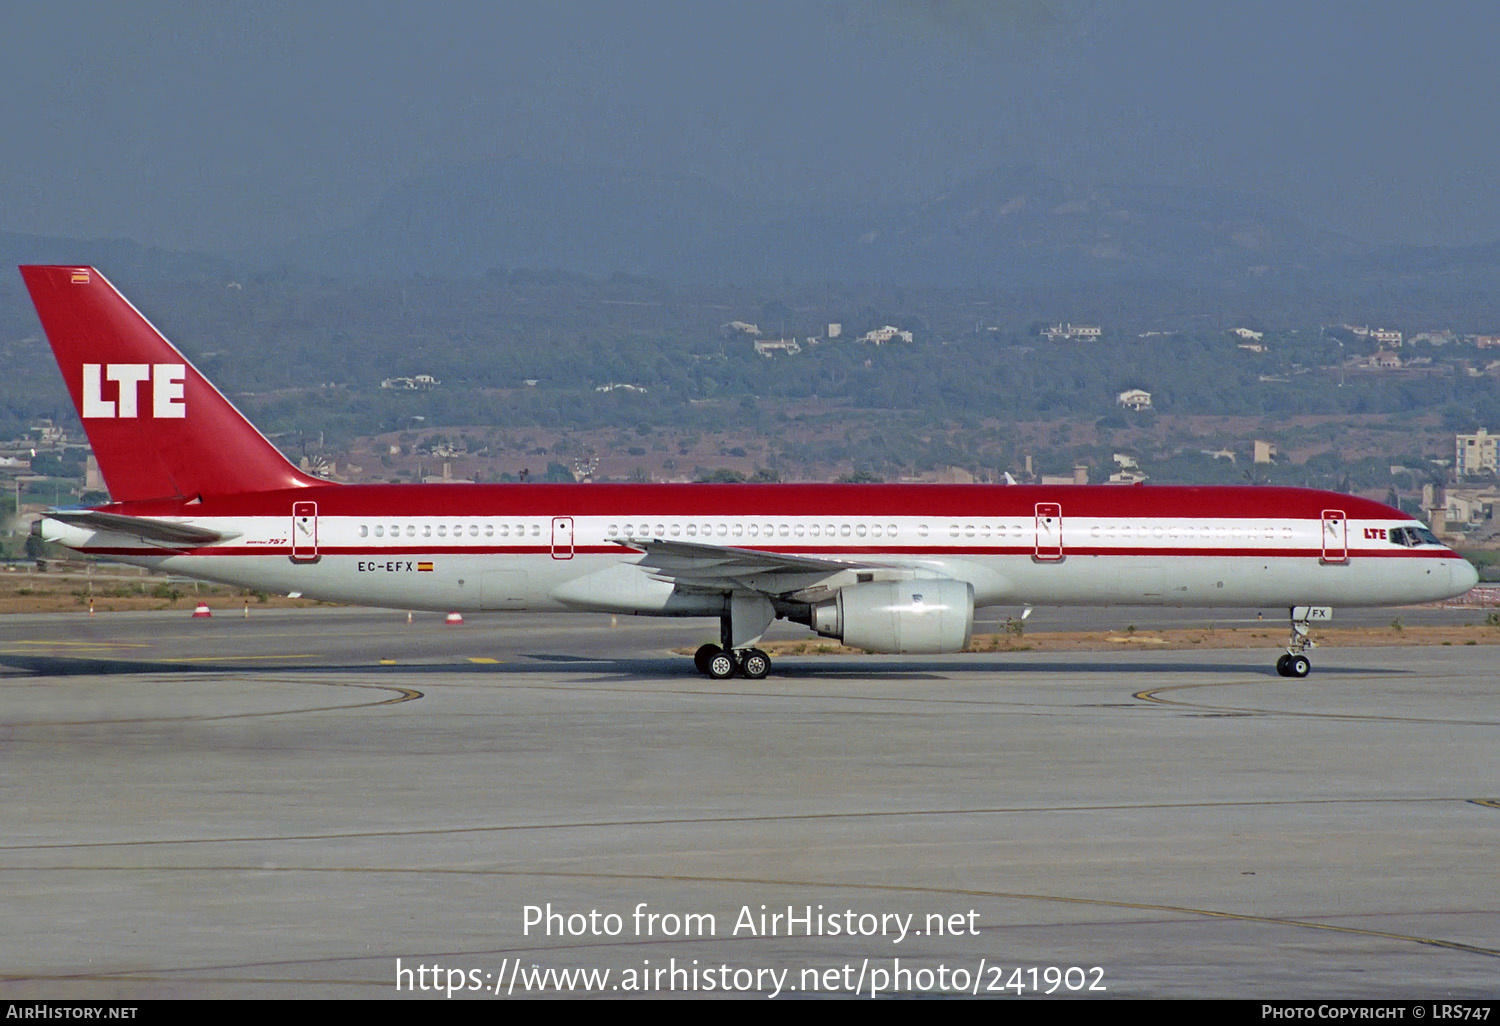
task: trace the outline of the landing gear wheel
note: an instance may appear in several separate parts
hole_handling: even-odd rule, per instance
[[[700,673],[707,674],[710,659],[715,654],[723,650],[716,645],[710,644],[703,644],[695,653],[693,657],[695,667]]]
[[[716,647],[716,651],[708,658],[705,673],[711,680],[726,680],[733,676],[737,669],[736,661],[730,653]]]
[[[1304,655],[1294,655],[1289,658],[1287,666],[1287,676],[1295,678],[1305,678],[1309,673],[1311,669],[1310,661]]]
[[[1276,661],[1276,670],[1278,674],[1284,677],[1289,676],[1289,665],[1293,657],[1290,653],[1285,653]]]
[[[770,671],[771,661],[768,655],[759,649],[751,648],[741,653],[740,664],[741,671],[746,678],[753,680],[759,680],[765,678]]]

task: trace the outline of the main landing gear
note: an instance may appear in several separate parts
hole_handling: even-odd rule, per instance
[[[1300,606],[1290,608],[1289,614],[1291,634],[1287,652],[1277,660],[1276,669],[1280,676],[1299,679],[1307,677],[1311,669],[1311,664],[1305,652],[1316,645],[1309,637],[1311,621],[1331,619],[1332,609],[1325,607],[1312,607]]]
[[[735,592],[730,595],[727,610],[720,618],[721,643],[702,645],[694,655],[694,663],[699,672],[714,680],[725,680],[738,673],[751,680],[765,679],[771,669],[770,657],[755,646],[775,616],[774,608],[767,598],[755,592]]]
[[[694,663],[699,672],[715,680],[726,680],[737,672],[749,679],[760,680],[767,676],[771,668],[771,660],[767,654],[757,648],[737,650],[727,650],[717,645],[705,644],[694,654]]]

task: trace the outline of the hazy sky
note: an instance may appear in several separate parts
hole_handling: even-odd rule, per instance
[[[388,187],[411,173],[453,161],[506,156],[693,175],[759,200],[927,196],[1005,163],[1029,163],[1058,176],[1092,181],[1150,181],[1234,188],[1271,199],[1308,221],[1375,242],[1459,243],[1500,239],[1500,76],[1495,73],[1500,3],[1345,0],[916,0],[912,2],[659,0],[454,3],[140,1],[125,3],[0,0],[0,229],[81,236],[127,236],[152,244],[217,248],[271,241],[358,221]]]

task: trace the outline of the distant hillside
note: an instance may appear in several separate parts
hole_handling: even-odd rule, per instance
[[[1350,239],[1317,230],[1240,194],[1222,191],[1063,182],[1026,168],[1007,168],[920,204],[817,206],[783,209],[747,204],[694,179],[509,162],[467,164],[414,178],[393,191],[358,226],[296,242],[257,257],[326,273],[401,277],[415,273],[476,273],[489,268],[557,268],[594,274],[647,274],[677,281],[740,280],[880,280],[959,285],[998,283],[1079,283],[1172,277],[1205,280],[1303,271],[1331,260],[1363,257],[1370,249]]]
[[[0,231],[0,264],[12,268],[24,264],[92,264],[115,278],[191,280],[207,275],[223,275],[229,264],[224,258],[145,246],[129,239],[74,239]]]
[[[465,164],[411,179],[388,194],[361,224],[255,254],[256,259],[327,273],[358,276],[405,277],[415,274],[476,275],[492,268],[558,269],[600,275],[621,271],[683,278],[706,242],[754,219],[754,213],[719,191],[694,180],[657,175],[610,173],[522,162]]]

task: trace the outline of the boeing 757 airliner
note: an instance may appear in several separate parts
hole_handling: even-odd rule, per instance
[[[1277,487],[600,484],[335,484],[301,473],[95,269],[85,266],[26,266],[21,270],[112,499],[96,508],[48,510],[41,536],[78,551],[206,580],[339,602],[409,609],[585,611],[720,619],[720,644],[702,646],[694,662],[710,678],[765,677],[771,661],[757,646],[770,623],[782,617],[866,651],[954,653],[969,646],[976,607],[1006,605],[1284,606],[1290,611],[1291,639],[1276,668],[1286,677],[1308,674],[1308,626],[1338,606],[1402,605],[1460,596],[1477,582],[1476,570],[1411,516],[1372,501],[1339,493]]]

